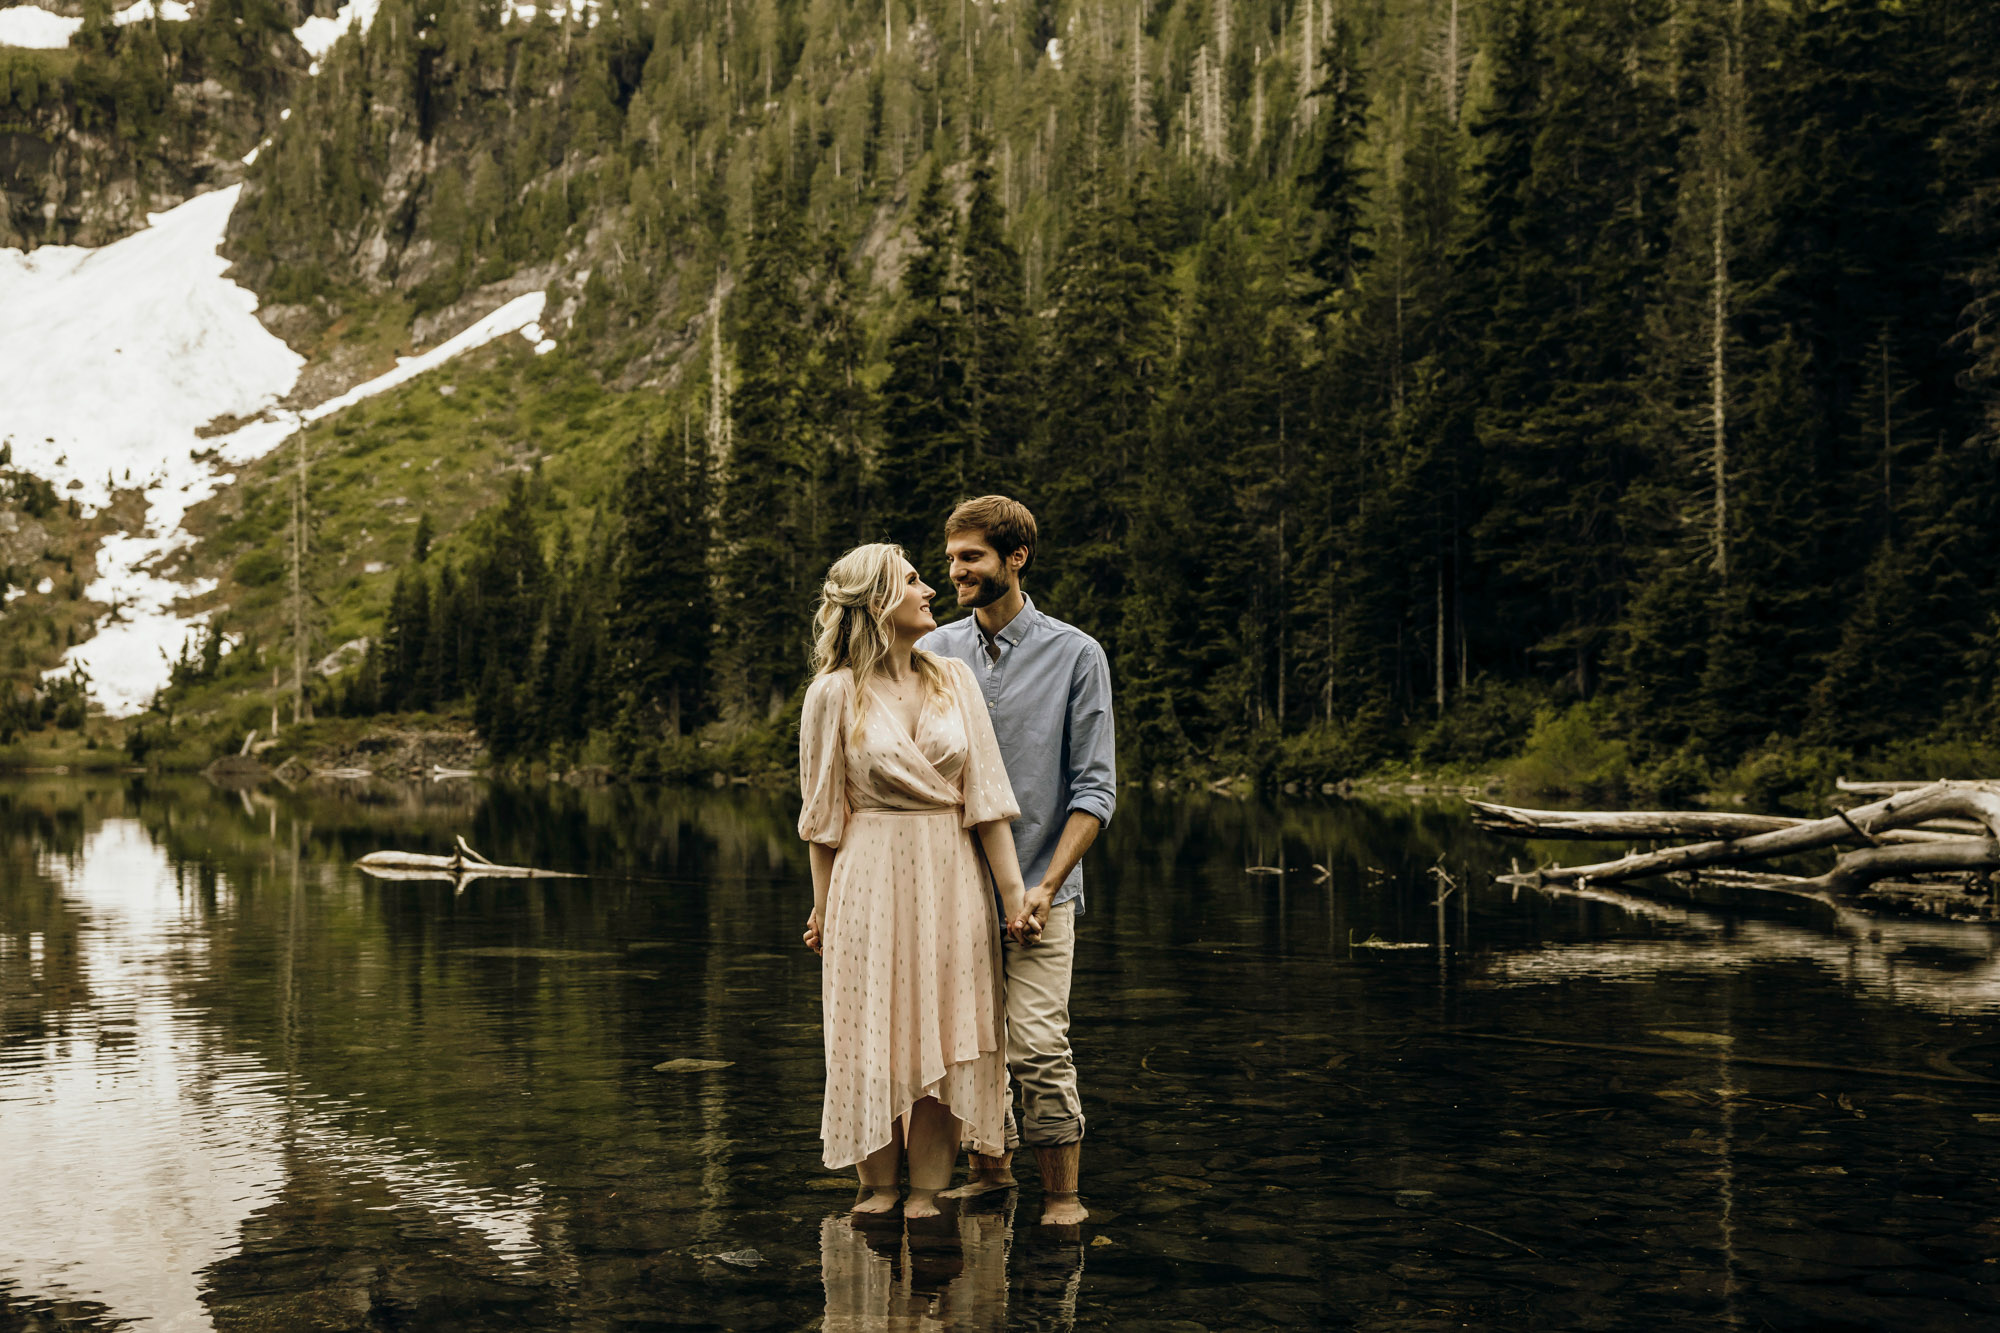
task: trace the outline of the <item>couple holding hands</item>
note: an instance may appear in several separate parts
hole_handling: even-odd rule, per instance
[[[946,522],[946,553],[959,606],[973,613],[939,629],[929,607],[934,594],[897,546],[856,547],[830,567],[815,616],[814,677],[805,698],[800,731],[801,837],[809,842],[815,902],[804,939],[821,957],[826,1086],[821,1129],[826,1167],[855,1167],[861,1183],[855,1213],[884,1213],[896,1207],[904,1160],[909,1184],[905,1217],[936,1216],[936,1197],[967,1197],[1012,1187],[1011,1154],[1022,1144],[1036,1150],[1044,1193],[1043,1224],[1083,1222],[1077,1182],[1084,1122],[1067,1028],[1076,918],[1083,908],[1080,860],[1115,808],[1114,734],[1107,658],[1091,636],[1039,612],[1020,586],[1037,544],[1034,516],[1015,500],[989,495],[958,505]],[[961,1143],[972,1150],[970,1180],[947,1191]],[[1024,1100],[1017,1123],[1008,1072]]]

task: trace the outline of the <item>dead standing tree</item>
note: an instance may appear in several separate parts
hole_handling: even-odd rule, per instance
[[[1492,832],[1538,838],[1645,839],[1700,838],[1704,840],[1579,866],[1554,865],[1503,877],[1503,882],[1581,888],[1669,874],[1811,898],[1836,906],[1917,909],[1967,919],[1995,920],[1992,872],[2000,869],[2000,783],[1940,781],[1928,784],[1880,784],[1896,788],[1885,798],[1819,819],[1706,812],[1560,812],[1473,803],[1475,824]],[[1853,844],[1825,873],[1809,876],[1734,870],[1746,864],[1775,861]]]

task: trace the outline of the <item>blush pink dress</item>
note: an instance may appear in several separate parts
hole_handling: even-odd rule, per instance
[[[823,1031],[827,1073],[821,1131],[827,1168],[850,1167],[891,1142],[895,1123],[923,1096],[934,1096],[960,1120],[960,1140],[989,1155],[1003,1152],[1005,1079],[1000,931],[995,901],[971,832],[975,825],[1019,815],[989,718],[970,666],[939,657],[952,687],[952,700],[925,702],[914,738],[879,700],[859,709],[852,674],[844,669],[817,677],[806,694],[801,723],[801,838],[837,849],[823,922]]]

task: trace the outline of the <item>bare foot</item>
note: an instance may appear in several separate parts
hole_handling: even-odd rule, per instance
[[[996,1173],[974,1172],[964,1185],[940,1192],[938,1197],[948,1199],[969,1199],[1015,1187],[1017,1183],[1009,1170]]]
[[[935,1201],[937,1191],[912,1188],[904,1205],[903,1214],[906,1219],[920,1219],[940,1216],[940,1210]]]
[[[894,1209],[899,1199],[899,1191],[894,1187],[867,1187],[863,1186],[850,1211],[855,1214],[865,1215],[882,1214]]]
[[[1044,1210],[1039,1223],[1045,1226],[1075,1226],[1087,1220],[1088,1214],[1075,1193],[1045,1195]]]

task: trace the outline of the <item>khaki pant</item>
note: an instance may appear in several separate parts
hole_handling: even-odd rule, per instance
[[[1053,1147],[1076,1143],[1083,1137],[1085,1124],[1069,1040],[1069,998],[1075,946],[1074,900],[1051,909],[1039,942],[1030,947],[1006,941],[1004,951],[1007,1062],[1012,1083],[1019,1086],[1023,1112],[1017,1129],[1012,1086],[1009,1090],[1005,1135],[1006,1147]]]

